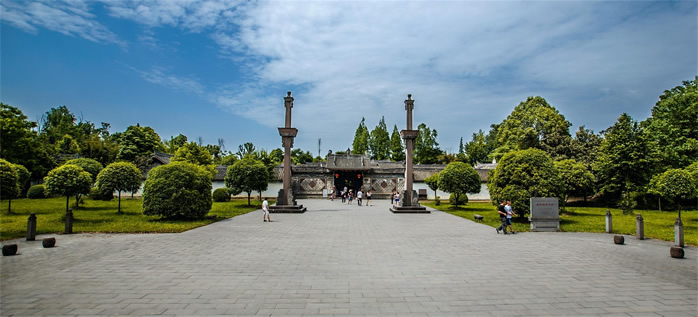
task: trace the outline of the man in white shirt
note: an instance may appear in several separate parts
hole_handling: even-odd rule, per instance
[[[361,206],[362,204],[363,193],[360,188],[357,193],[357,200],[358,206]]]
[[[266,198],[265,198],[262,205],[263,217],[263,221],[266,222],[268,218],[268,222],[271,222],[269,210],[268,202]]]

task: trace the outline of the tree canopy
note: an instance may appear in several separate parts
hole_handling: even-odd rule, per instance
[[[391,145],[391,159],[394,161],[401,161],[405,160],[405,152],[399,132],[395,124],[391,137],[390,141]]]
[[[571,159],[556,161],[554,163],[563,185],[564,201],[566,201],[570,196],[585,197],[592,193],[595,179],[594,176],[588,168],[583,164]]]
[[[179,146],[171,160],[176,162],[179,161],[184,161],[203,166],[212,166],[213,164],[212,156],[205,147],[198,144],[194,142],[190,142]]]
[[[0,159],[0,199],[6,199],[10,200],[9,205],[11,203],[11,199],[18,197],[21,191],[19,183],[19,179],[18,174],[16,170],[11,163],[3,159]],[[8,208],[8,215],[11,211],[11,205]]]
[[[438,162],[438,157],[442,152],[437,141],[438,132],[434,129],[430,129],[425,123],[420,123],[418,127],[419,134],[415,141],[413,157],[414,157],[414,164],[433,164]]]
[[[120,206],[121,191],[137,192],[141,185],[141,173],[134,163],[126,162],[116,162],[111,164],[110,164],[99,173],[97,179],[97,186],[101,191],[113,193],[114,191],[118,191],[118,213],[121,213]]]
[[[46,192],[50,195],[57,195],[66,196],[66,213],[69,208],[69,200],[70,196],[75,196],[83,194],[88,194],[92,185],[92,176],[80,167],[72,164],[60,166],[50,171],[44,180],[46,188]]]
[[[664,167],[682,168],[687,166],[698,159],[698,75],[691,81],[684,81],[682,85],[666,90],[652,109],[651,117],[644,122],[651,139],[655,141],[661,149],[660,154],[661,162]]]
[[[563,187],[560,178],[551,158],[544,151],[537,149],[528,149],[510,152],[503,156],[495,169],[488,177],[488,187],[492,203],[496,204],[503,200],[511,200],[513,208],[520,211],[518,216],[522,217],[530,211],[529,201],[531,197],[554,197],[563,198]]]
[[[158,215],[170,219],[201,219],[210,211],[212,204],[212,176],[209,170],[201,166],[187,162],[174,162],[156,167],[150,170],[144,184],[143,195],[143,214],[148,215]]]
[[[229,167],[224,178],[225,185],[234,196],[242,192],[248,192],[248,205],[250,205],[250,197],[252,192],[259,191],[263,191],[267,189],[269,180],[269,172],[264,164],[254,159],[250,156],[247,156]]]
[[[367,153],[369,146],[369,141],[370,135],[368,130],[365,124],[365,119],[363,116],[359,125],[356,130],[352,145],[352,153],[360,155]]]
[[[511,150],[521,150],[531,148],[536,148],[544,151],[553,158],[558,159],[568,158],[568,151],[571,138],[569,130],[571,123],[542,97],[537,96],[535,97],[528,97],[526,101],[521,102],[512,112],[498,127],[497,135],[500,146],[504,146]]]
[[[481,181],[479,175],[471,165],[461,162],[453,162],[448,164],[444,170],[439,173],[438,186],[442,191],[450,193],[455,196],[455,200],[456,204],[461,201],[460,195],[479,193],[481,189]]]
[[[370,136],[369,148],[371,155],[371,159],[382,160],[386,160],[390,159],[391,144],[390,139],[390,135],[387,129],[384,116],[382,117],[377,126],[371,131]]]
[[[117,160],[123,160],[132,162],[136,162],[136,159],[143,156],[150,156],[156,151],[161,151],[163,148],[159,135],[150,127],[142,127],[138,125],[128,127],[125,132],[115,135],[120,145],[120,149],[117,155]]]

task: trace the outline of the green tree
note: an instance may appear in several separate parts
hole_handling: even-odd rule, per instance
[[[267,190],[269,178],[268,170],[263,163],[253,159],[250,155],[245,157],[233,165],[228,167],[224,181],[226,186],[233,195],[236,195],[242,192],[248,192],[248,207],[250,204],[250,197],[252,192]]]
[[[104,167],[101,163],[93,159],[85,158],[79,158],[77,159],[73,159],[68,161],[63,164],[66,165],[75,165],[81,167],[85,171],[91,174],[91,178],[93,183],[97,181],[97,176]]]
[[[120,149],[116,159],[134,162],[140,157],[153,155],[154,151],[162,151],[163,147],[159,135],[150,127],[142,127],[138,124],[135,126],[129,126],[126,131],[116,136],[120,147]]]
[[[256,149],[253,143],[249,142],[248,142],[243,145],[239,145],[237,154],[239,158],[244,158],[245,156],[252,155],[256,152]]]
[[[88,194],[91,188],[92,182],[92,176],[80,167],[75,165],[62,165],[50,171],[44,181],[48,195],[57,195],[66,196],[66,214],[69,209],[69,200],[70,196],[75,196],[81,194]]]
[[[563,202],[566,202],[570,196],[583,196],[585,201],[587,196],[592,192],[595,180],[594,176],[585,165],[572,159],[566,159],[568,160],[556,161],[554,163],[562,182],[564,199]]]
[[[356,130],[352,145],[352,153],[362,155],[368,152],[369,146],[369,139],[370,135],[368,130],[365,124],[365,119],[363,116],[359,125]]]
[[[234,154],[230,154],[221,158],[220,165],[227,166],[233,165],[235,162],[239,160],[239,158]]]
[[[175,162],[180,161],[184,161],[199,165],[206,166],[213,166],[213,160],[211,155],[205,147],[201,146],[194,142],[189,142],[179,147],[176,151],[174,155],[171,160]]]
[[[473,133],[471,141],[467,142],[464,146],[464,150],[466,155],[467,162],[474,166],[479,163],[489,162],[488,157],[489,153],[485,134],[481,129],[477,133]]]
[[[430,129],[426,124],[422,123],[418,127],[419,134],[415,141],[414,150],[414,163],[419,164],[433,164],[438,162],[438,157],[442,152],[437,141],[438,132],[434,129]]]
[[[33,130],[37,127],[37,122],[29,121],[20,109],[0,102],[0,157],[10,162],[24,165],[30,172],[34,178],[41,178],[51,169],[55,166],[53,157],[39,139],[37,132]]]
[[[439,175],[440,174],[436,173],[424,179],[424,181],[430,189],[434,191],[435,193],[435,200],[438,200],[438,196],[437,191],[439,188],[439,183],[438,185],[439,179]]]
[[[85,158],[79,158],[77,159],[73,159],[68,161],[63,164],[66,165],[75,165],[80,167],[86,172],[90,173],[92,181],[91,185],[95,183],[99,173],[103,168],[102,164],[93,159]],[[82,193],[79,193],[75,195],[76,201],[76,208],[79,204]]]
[[[661,166],[668,168],[682,168],[694,162],[698,157],[698,75],[691,81],[684,81],[682,85],[666,90],[652,109],[652,116],[642,123],[647,129],[648,133],[661,149],[660,153]]]
[[[17,195],[21,196],[28,188],[30,183],[30,179],[31,175],[27,168],[26,168],[22,165],[18,164],[10,163],[15,170],[17,174],[18,180],[18,185],[20,188],[20,193]]]
[[[661,174],[654,176],[651,182],[651,191],[666,199],[667,199],[676,203],[678,207],[678,214],[679,220],[681,213],[681,201],[695,198],[698,192],[698,188],[696,186],[696,181],[691,173],[685,169],[670,169]]]
[[[612,200],[621,202],[625,213],[631,212],[631,192],[639,190],[648,183],[656,162],[656,148],[640,125],[624,112],[611,127],[605,131],[604,138],[599,149],[598,158],[594,165],[594,168],[601,194]]]
[[[21,192],[19,182],[19,178],[16,170],[11,163],[3,159],[0,159],[0,199],[8,199],[8,214],[12,213],[11,212],[11,202],[12,198],[18,197]]]
[[[570,147],[571,156],[578,162],[584,164],[587,168],[591,168],[596,159],[601,143],[603,139],[597,134],[595,134],[592,130],[586,129],[581,125],[576,133],[574,139],[571,140]]]
[[[371,157],[372,159],[381,160],[386,160],[390,159],[391,141],[389,131],[388,133],[384,117],[382,117],[378,124],[370,134],[369,151],[370,149]]]
[[[444,170],[437,175],[439,175],[438,186],[442,191],[450,193],[455,196],[456,207],[461,200],[461,196],[466,196],[469,192],[470,194],[479,193],[481,189],[481,181],[478,174],[471,165],[461,162],[453,162],[448,164]]]
[[[312,154],[308,151],[304,152],[300,149],[293,149],[291,152],[291,163],[295,165],[303,164],[308,163],[313,161],[313,159]]]
[[[175,154],[178,149],[188,143],[188,141],[187,137],[181,134],[180,134],[175,137],[171,137],[170,140],[166,141],[163,142],[164,145],[167,153],[171,154]]]
[[[96,179],[99,191],[112,193],[117,190],[118,194],[118,208],[117,213],[122,213],[120,207],[121,191],[128,191],[132,193],[137,192],[141,185],[142,179],[141,173],[135,164],[128,162],[116,162],[111,164],[110,164],[99,173]]]
[[[58,153],[63,154],[70,155],[79,153],[80,149],[78,145],[77,141],[75,141],[71,135],[67,134],[63,136],[63,138],[57,143],[57,147]]]
[[[513,208],[518,211],[519,216],[523,218],[525,214],[530,212],[529,201],[531,197],[563,197],[563,187],[560,178],[551,158],[544,151],[537,149],[528,149],[510,152],[503,156],[495,169],[488,177],[488,187],[492,203],[496,205],[503,200],[511,200]]]
[[[391,159],[394,161],[401,161],[405,160],[405,152],[399,132],[395,124],[393,131],[391,135]]]
[[[537,148],[544,151],[553,158],[557,160],[567,158],[569,155],[568,151],[571,138],[569,130],[571,123],[561,114],[542,97],[537,96],[535,97],[528,97],[526,101],[521,102],[503,122],[498,127],[497,135],[500,145],[512,150],[521,150],[531,148]]]
[[[202,219],[210,210],[212,206],[212,176],[209,170],[201,166],[187,162],[174,162],[153,168],[148,174],[143,187],[143,213],[150,216],[158,215],[167,219]]]

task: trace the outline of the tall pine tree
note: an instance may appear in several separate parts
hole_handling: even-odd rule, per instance
[[[401,138],[396,125],[395,125],[392,133],[390,142],[391,146],[391,159],[394,161],[401,161],[405,160],[405,154]]]
[[[365,154],[368,150],[369,132],[365,124],[365,118],[363,117],[355,133],[355,136],[352,145],[352,153],[361,155]]]
[[[390,135],[385,122],[384,117],[382,117],[378,124],[370,134],[370,138],[369,147],[372,159],[383,160],[390,159],[391,145]]]

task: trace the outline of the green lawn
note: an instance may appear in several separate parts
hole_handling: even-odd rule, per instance
[[[645,228],[645,237],[669,241],[674,241],[674,223],[677,216],[677,211],[636,210],[634,215],[623,215],[620,209],[610,209],[613,219],[613,232],[622,234],[635,235],[636,214],[642,214]],[[567,211],[562,213],[560,226],[562,231],[571,232],[605,232],[605,213],[608,208],[590,207],[567,207]],[[495,206],[488,202],[471,202],[464,206],[453,207],[446,202],[442,201],[440,206],[436,206],[433,201],[426,201],[424,205],[468,219],[473,221],[473,215],[478,214],[484,216],[483,223],[497,228],[500,224]],[[682,221],[684,225],[684,240],[686,244],[698,246],[698,210],[682,211]],[[530,231],[530,224],[513,222],[514,231]]]
[[[185,231],[202,226],[224,219],[247,213],[254,210],[261,209],[261,202],[256,200],[251,201],[252,206],[248,207],[246,198],[223,203],[214,202],[208,216],[216,215],[216,219],[208,219],[193,221],[167,221],[154,216],[146,216],[142,214],[142,200],[126,198],[122,196],[121,205],[122,214],[117,214],[117,200],[107,201],[101,201],[84,198],[84,203],[76,210],[74,206],[74,198],[69,202],[74,214],[73,233],[97,232],[108,233],[172,233]],[[0,205],[0,240],[5,240],[26,237],[27,219],[31,213],[36,213],[37,219],[37,234],[61,233],[64,231],[65,197],[42,199],[20,199],[12,200],[12,214],[7,214],[8,203],[5,199]]]

